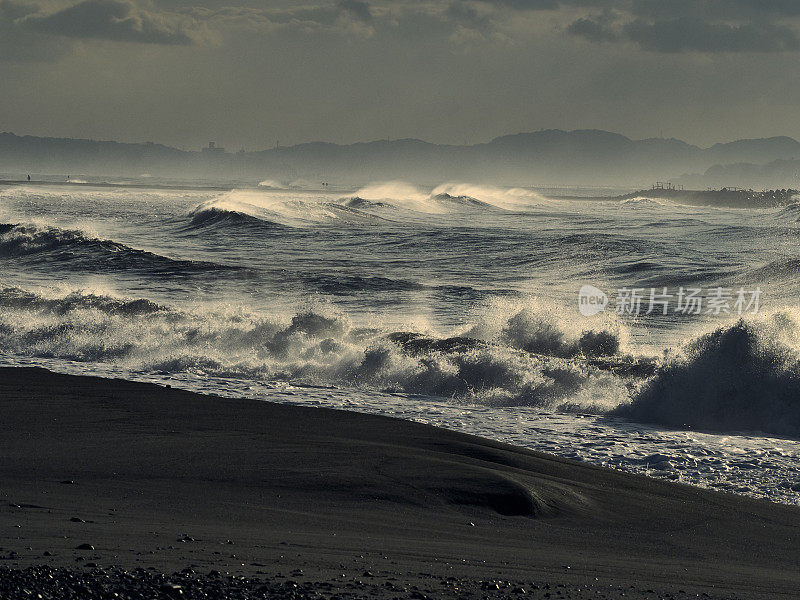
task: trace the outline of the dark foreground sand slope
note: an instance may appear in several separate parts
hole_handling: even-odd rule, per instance
[[[146,384],[59,375],[36,369],[0,369],[0,533],[0,597],[29,597],[19,590],[44,590],[44,597],[90,597],[95,589],[129,588],[130,597],[321,597],[454,598],[463,597],[608,598],[629,597],[800,598],[800,510],[614,472],[410,422],[346,412],[208,397]],[[191,566],[195,572],[171,576],[172,587],[152,570],[129,578],[136,566],[169,574]],[[70,568],[52,573],[25,568],[35,565]]]

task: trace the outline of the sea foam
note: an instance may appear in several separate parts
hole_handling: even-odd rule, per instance
[[[746,430],[793,436],[800,436],[800,354],[798,348],[800,329],[796,315],[789,312],[779,312],[760,319],[740,320],[696,338],[679,351],[671,353],[655,374],[634,397],[632,404],[618,408],[615,413],[636,420],[683,428],[690,427],[720,431]]]

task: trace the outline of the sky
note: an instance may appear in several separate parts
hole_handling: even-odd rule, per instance
[[[385,138],[418,138],[437,143],[480,143],[504,134],[547,129],[607,129],[635,138],[674,137],[703,146],[739,138],[785,135],[800,137],[800,0],[302,0],[298,2],[260,0],[0,0],[0,130],[33,135],[156,142],[193,149],[213,140],[231,150],[253,150],[318,140],[346,143]]]

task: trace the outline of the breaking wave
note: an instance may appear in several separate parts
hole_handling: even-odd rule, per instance
[[[154,274],[173,275],[189,272],[199,272],[233,270],[237,268],[204,261],[182,260],[166,257],[143,250],[132,248],[118,242],[96,238],[77,230],[67,230],[56,227],[27,224],[0,224],[0,259],[25,260],[27,265],[41,263],[63,269],[97,271],[139,270]]]
[[[465,209],[498,210],[525,210],[546,205],[545,199],[534,192],[520,188],[499,188],[460,183],[448,183],[440,185],[429,192],[404,182],[394,181],[381,183],[371,184],[358,190],[356,196],[359,200],[423,213],[442,214]]]
[[[200,204],[188,215],[191,219],[190,227],[227,224],[248,225],[262,224],[295,228],[322,225],[368,225],[387,221],[383,217],[359,210],[359,206],[308,197],[280,197],[256,191],[236,190]]]
[[[490,204],[469,196],[465,195],[454,196],[443,192],[431,196],[431,200],[438,203],[447,204],[451,204],[455,206],[468,207],[486,209],[491,209],[496,208]]]
[[[7,310],[38,312],[45,314],[61,315],[80,310],[92,310],[111,315],[136,316],[165,312],[167,309],[149,300],[143,299],[128,300],[90,293],[72,292],[65,296],[50,298],[17,288],[5,288],[0,291],[0,308]]]
[[[258,187],[266,189],[277,190],[286,189],[290,186],[286,183],[280,182],[276,180],[268,179],[269,180],[264,180],[258,183]]]
[[[311,306],[292,315],[263,317],[224,306],[201,311],[179,311],[144,300],[127,300],[78,292],[50,298],[16,288],[0,290],[0,352],[16,355],[90,362],[108,362],[131,370],[166,373],[185,372],[207,375],[324,385],[334,385],[436,396],[491,405],[520,405],[573,410],[607,410],[625,398],[627,383],[641,377],[632,367],[636,361],[619,353],[624,337],[612,327],[590,331],[569,331],[547,313],[537,314],[535,308],[512,309],[501,319],[491,310],[492,321],[480,320],[467,330],[442,335],[423,330],[390,331],[379,327],[356,326],[351,320],[323,306]]]
[[[800,202],[795,201],[788,204],[782,208],[777,212],[778,217],[795,221],[800,222]]]
[[[522,188],[505,188],[463,183],[445,183],[435,188],[431,193],[431,197],[435,198],[440,197],[450,200],[454,199],[459,203],[466,203],[470,205],[515,211],[523,211],[544,206],[549,206],[551,203],[538,193]]]
[[[358,196],[354,196],[349,198],[344,199],[344,205],[349,207],[362,209],[367,208],[381,208],[392,207],[392,205],[386,202],[371,201]]]
[[[626,198],[620,201],[620,205],[627,208],[652,207],[666,206],[666,201],[642,196],[636,196],[638,197]]]
[[[241,227],[259,229],[286,229],[287,227],[279,223],[265,219],[256,217],[246,213],[235,210],[228,210],[212,206],[195,209],[190,215],[191,219],[190,223],[182,228],[182,231],[188,231],[211,228]]]
[[[481,211],[523,210],[541,204],[541,197],[527,190],[491,188],[461,184],[444,184],[429,192],[404,182],[389,182],[369,185],[358,190],[355,195],[334,199],[327,196],[318,197],[306,192],[290,191],[277,195],[258,190],[234,190],[200,204],[189,214],[191,221],[189,228],[229,225],[246,226],[261,223],[296,228],[323,225],[344,225],[361,226],[392,222],[402,222],[422,216],[466,213]],[[276,189],[273,182],[262,182],[265,190]]]
[[[626,331],[616,320],[596,321],[592,329],[576,328],[569,319],[532,300],[496,303],[475,313],[470,325],[451,331],[433,331],[425,326],[390,329],[357,324],[327,305],[311,304],[293,314],[257,315],[240,308],[221,305],[182,311],[144,299],[126,299],[80,291],[53,297],[16,288],[0,289],[0,352],[10,355],[105,363],[140,372],[177,373],[356,388],[448,398],[452,401],[498,406],[528,406],[551,410],[590,412],[672,427],[727,431],[754,431],[800,437],[800,321],[787,311],[752,321],[741,320],[698,337],[681,349],[668,351],[661,360],[631,353]]]
[[[800,428],[800,324],[794,315],[782,311],[764,319],[748,321],[743,320],[701,336],[690,343],[681,351],[670,356],[634,398],[632,404],[616,409],[616,414],[636,420],[681,428],[691,427],[719,431],[757,431],[781,435],[800,436]]]

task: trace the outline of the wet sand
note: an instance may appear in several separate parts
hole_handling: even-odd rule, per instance
[[[13,597],[22,589],[40,591],[44,597],[106,597],[93,586],[122,591],[130,597],[465,598],[520,596],[539,598],[658,598],[796,598],[800,583],[800,509],[625,474],[407,421],[347,412],[205,396],[152,385],[54,374],[38,369],[0,369],[0,495],[0,596]]]

